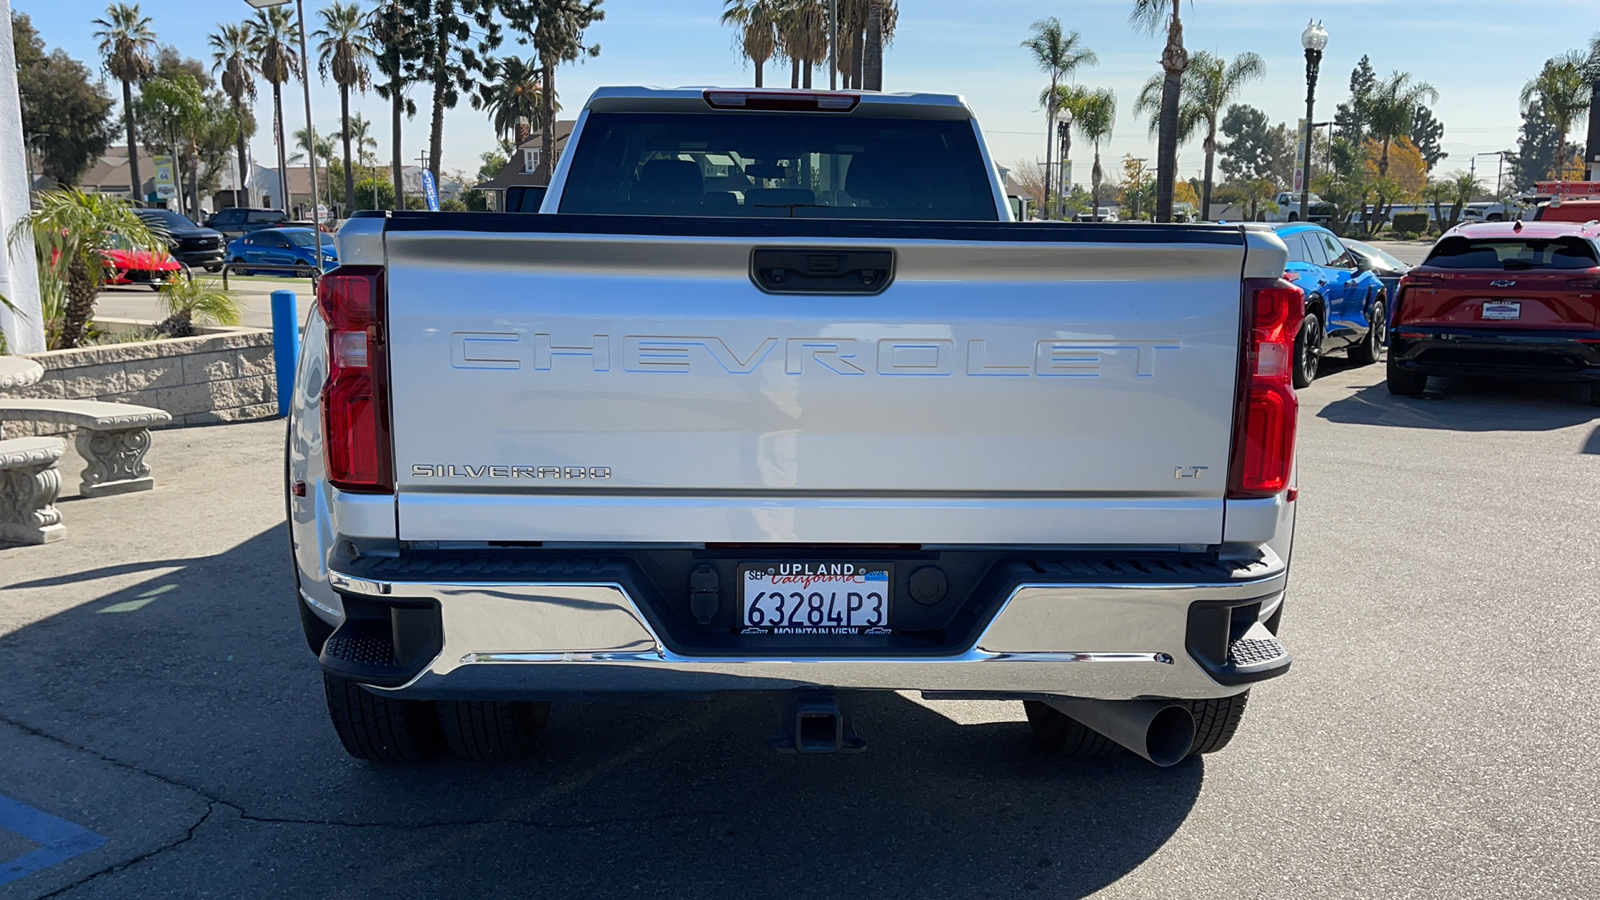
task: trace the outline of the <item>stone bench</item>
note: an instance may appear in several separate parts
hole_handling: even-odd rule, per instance
[[[61,539],[65,535],[60,514],[54,505],[60,491],[61,481],[57,465],[64,451],[64,443],[59,437],[33,437],[0,441],[0,541],[34,544],[41,544]]]
[[[77,428],[76,448],[87,464],[82,474],[80,493],[87,498],[152,489],[154,480],[143,458],[151,442],[150,427],[171,423],[172,417],[167,412],[155,408],[92,400],[24,399],[0,397],[0,428],[8,420],[25,420]]]

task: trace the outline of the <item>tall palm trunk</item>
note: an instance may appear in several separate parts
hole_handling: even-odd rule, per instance
[[[555,66],[547,61],[543,65],[543,88],[541,100],[542,114],[542,136],[540,162],[535,179],[548,186],[553,170],[553,157],[555,140],[553,107],[555,70]]]
[[[275,120],[275,135],[278,159],[280,187],[280,201],[286,214],[290,212],[292,205],[287,168],[284,123],[281,100],[281,83],[273,83],[273,97]]]
[[[863,43],[863,89],[869,91],[882,91],[882,0],[869,0]]]
[[[405,209],[403,174],[402,145],[401,137],[404,100],[398,87],[391,87],[392,121],[392,162],[394,185],[394,201],[396,211]],[[377,206],[376,188],[374,188],[374,205]]]
[[[863,81],[865,38],[865,29],[854,29],[851,36],[852,56],[852,71],[850,75],[850,88],[860,90],[863,86]]]
[[[440,45],[437,49],[437,62],[434,77],[433,105],[430,131],[428,168],[437,183],[439,177],[444,111],[444,95],[447,85],[448,76],[445,70],[445,63],[448,53],[448,41],[441,29],[440,38]]]
[[[1092,187],[1091,196],[1092,208],[1090,216],[1091,222],[1098,222],[1100,218],[1100,197],[1102,178],[1102,172],[1098,141],[1095,145],[1093,168],[1091,174]]]
[[[764,61],[755,64],[755,81],[754,86],[757,88],[761,88],[765,85],[763,83],[764,69]]]
[[[1208,135],[1204,143],[1205,157],[1205,167],[1200,216],[1201,221],[1209,221],[1209,216],[1212,199],[1217,125],[1216,119],[1213,117],[1208,120]]]
[[[1158,222],[1171,222],[1177,163],[1178,113],[1182,75],[1187,67],[1188,59],[1184,48],[1180,16],[1181,0],[1172,0],[1172,17],[1168,33],[1168,41],[1162,56],[1164,75],[1161,112],[1158,135],[1158,161],[1155,206],[1155,217]]]
[[[799,88],[801,85],[800,81],[801,75],[801,61],[797,58],[791,58],[791,88]]]
[[[805,89],[811,89],[813,86],[813,67],[808,62],[803,68],[802,82],[801,86]]]
[[[238,180],[236,184],[234,200],[236,206],[252,206],[248,199],[241,200],[241,194],[245,198],[249,197],[248,176],[248,160],[244,127],[243,108],[241,100],[237,97],[233,100],[236,118],[239,124],[236,140],[236,149],[238,157]]]
[[[132,108],[132,98],[131,81],[124,78],[122,82],[123,96],[123,108],[126,127],[128,154],[131,184],[130,185],[130,196],[137,205],[144,200],[142,192],[142,181],[139,170],[134,118]]]
[[[355,207],[354,171],[352,161],[349,106],[349,88],[347,84],[340,83],[341,107],[341,122],[346,206],[345,213],[347,217]]]

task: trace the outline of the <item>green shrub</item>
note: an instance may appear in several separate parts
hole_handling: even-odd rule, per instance
[[[1409,212],[1405,213],[1398,213],[1393,216],[1393,231],[1414,234],[1425,232],[1429,225],[1429,218],[1426,212]]]

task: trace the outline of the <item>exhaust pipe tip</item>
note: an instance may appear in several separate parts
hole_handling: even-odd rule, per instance
[[[1191,710],[1175,704],[1167,706],[1154,716],[1146,730],[1145,752],[1139,754],[1159,767],[1169,767],[1180,762],[1188,756],[1194,740],[1196,729]]]
[[[1068,698],[1054,698],[1044,701],[1048,706],[1086,726],[1159,767],[1174,766],[1188,756],[1195,736],[1195,723],[1190,710],[1185,706],[1168,701],[1147,700],[1115,701]]]

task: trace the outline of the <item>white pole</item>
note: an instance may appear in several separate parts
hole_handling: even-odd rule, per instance
[[[307,148],[310,167],[311,211],[314,246],[313,254],[319,273],[323,268],[319,209],[320,197],[318,192],[316,140],[312,118],[311,98],[309,85],[310,69],[306,38],[307,27],[304,15],[303,0],[295,0],[299,22],[299,39],[306,118]]]
[[[28,214],[29,206],[29,187],[17,82],[9,0],[0,0],[0,291],[21,315],[15,314],[0,304],[0,329],[5,335],[10,353],[42,352],[46,349],[36,261],[31,240],[25,240],[13,249],[8,238],[15,224]]]

